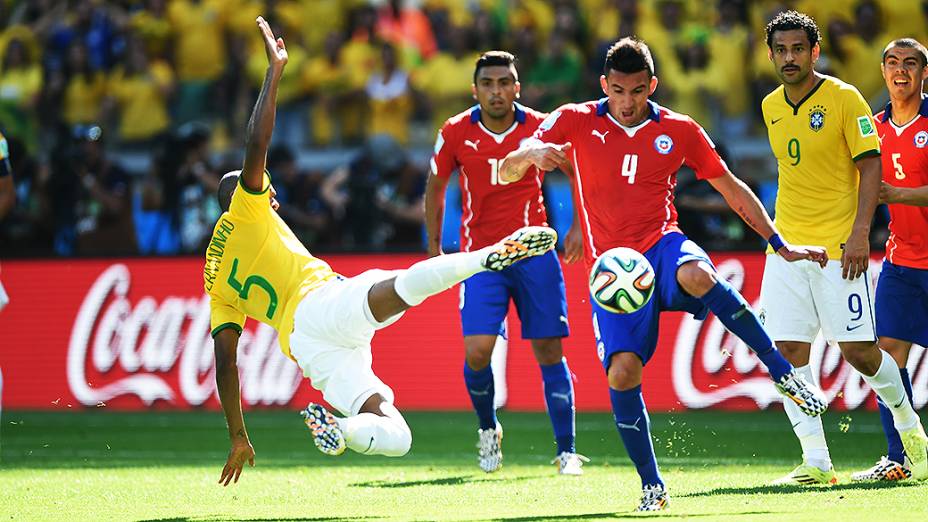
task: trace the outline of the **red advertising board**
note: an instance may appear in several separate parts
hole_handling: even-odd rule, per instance
[[[218,409],[213,372],[213,348],[209,333],[209,305],[202,288],[202,260],[196,258],[3,262],[1,277],[12,301],[0,314],[0,364],[4,408],[56,409],[105,407],[116,409]],[[645,369],[644,387],[649,408],[654,411],[695,408],[755,409],[779,401],[775,390],[753,354],[713,316],[702,322],[682,313],[663,314],[658,352]],[[404,409],[467,409],[471,406],[462,382],[463,348],[456,290],[451,290],[408,312],[402,320],[377,334],[374,340],[374,370],[396,392],[397,404]],[[239,360],[243,398],[248,407],[300,407],[321,397],[301,375],[299,368],[279,351],[274,330],[249,320],[240,342]],[[580,410],[610,410],[605,376],[594,345],[584,268],[579,265],[565,265],[572,336],[565,340],[565,352],[575,377],[576,404]],[[872,392],[841,358],[838,349],[818,340],[813,350],[812,366],[836,409],[874,408]],[[513,311],[506,372],[509,409],[544,410],[540,374],[528,343],[519,338],[518,320]],[[757,301],[763,265],[762,254],[713,255],[719,270],[752,302]],[[349,276],[371,268],[402,268],[422,258],[416,255],[327,256],[334,269]],[[913,347],[909,365],[918,408],[928,402],[928,358],[923,347]]]

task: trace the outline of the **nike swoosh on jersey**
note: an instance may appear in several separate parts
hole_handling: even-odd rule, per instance
[[[783,119],[782,117],[780,118],[779,118],[771,120],[771,124],[775,124],[779,122],[779,121]]]

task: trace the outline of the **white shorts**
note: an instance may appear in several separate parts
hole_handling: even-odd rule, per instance
[[[325,401],[344,415],[356,415],[365,401],[376,392],[392,403],[394,397],[393,391],[372,372],[371,341],[376,330],[391,325],[404,314],[398,314],[382,322],[376,322],[370,309],[367,297],[372,285],[396,276],[397,271],[369,270],[355,277],[334,279],[308,294],[297,307],[294,318],[294,330],[290,338],[291,354],[315,389],[322,391]]]
[[[774,341],[784,341],[813,342],[820,329],[826,341],[849,342],[875,340],[874,305],[874,294],[868,271],[854,280],[843,279],[840,261],[829,261],[824,269],[816,263],[806,260],[789,262],[777,255],[768,255],[763,276],[760,301],[761,307],[760,316],[768,333]]]

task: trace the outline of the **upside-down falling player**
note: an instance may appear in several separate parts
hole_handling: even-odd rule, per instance
[[[303,412],[317,447],[324,453],[337,456],[347,448],[365,454],[401,456],[411,448],[411,432],[393,402],[393,392],[372,371],[371,341],[375,331],[396,322],[405,310],[479,272],[504,269],[520,259],[543,254],[554,247],[557,233],[546,227],[524,227],[499,243],[471,252],[439,256],[398,271],[370,270],[350,279],[334,273],[327,263],[311,255],[277,214],[269,174],[265,173],[266,155],[274,124],[277,87],[288,57],[283,40],[275,37],[263,17],[256,20],[264,40],[269,66],[247,129],[245,156],[242,170],[224,175],[217,196],[224,212],[218,219],[206,256],[203,281],[211,303],[211,325],[215,346],[217,388],[228,425],[231,448],[219,483],[237,482],[246,461],[253,466],[255,453],[249,440],[241,408],[236,349],[246,316],[267,323],[278,331],[281,350],[296,362],[329,404],[346,416],[338,419],[319,404],[310,404]]]
[[[648,101],[658,85],[650,52],[644,42],[626,37],[609,48],[600,82],[606,97],[597,101],[562,106],[543,121],[533,138],[505,159],[500,177],[508,182],[520,179],[532,164],[546,171],[567,160],[572,164],[574,200],[583,233],[585,262],[590,266],[602,252],[620,245],[641,251],[655,269],[655,294],[645,307],[632,314],[615,314],[604,310],[591,299],[598,354],[606,371],[616,427],[643,483],[640,511],[661,510],[668,504],[667,492],[656,463],[641,386],[643,368],[656,349],[660,312],[670,310],[683,310],[703,319],[710,309],[724,325],[756,352],[774,380],[778,390],[814,416],[827,408],[822,392],[794,373],[791,365],[778,353],[756,316],[739,292],[718,276],[707,254],[679,230],[673,196],[677,170],[685,164],[694,170],[698,178],[708,180],[742,218],[774,246],[778,254],[788,261],[808,259],[825,264],[826,258],[821,247],[793,247],[782,240],[753,192],[727,169],[704,130],[691,117],[679,114]]]

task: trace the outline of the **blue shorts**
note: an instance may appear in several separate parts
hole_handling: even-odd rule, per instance
[[[612,354],[620,352],[630,352],[636,354],[645,365],[653,355],[656,348],[658,337],[659,316],[661,311],[687,311],[702,321],[708,313],[708,308],[698,299],[688,294],[679,286],[676,277],[678,267],[689,261],[704,261],[712,265],[711,261],[705,251],[683,234],[675,232],[664,236],[644,254],[655,270],[655,289],[651,299],[642,309],[630,314],[618,314],[607,311],[601,307],[591,298],[594,331],[597,345],[597,353],[605,369],[608,369]]]
[[[928,347],[928,270],[905,267],[884,261],[878,281],[875,295],[876,321],[876,333],[878,337],[888,337],[911,342]]]
[[[568,336],[567,309],[564,280],[557,254],[553,250],[543,255],[523,260],[500,272],[481,272],[465,280],[461,285],[460,310],[464,335],[496,335],[501,333],[501,327],[508,312],[510,298],[514,302],[521,321],[521,331],[523,339],[535,339]]]

